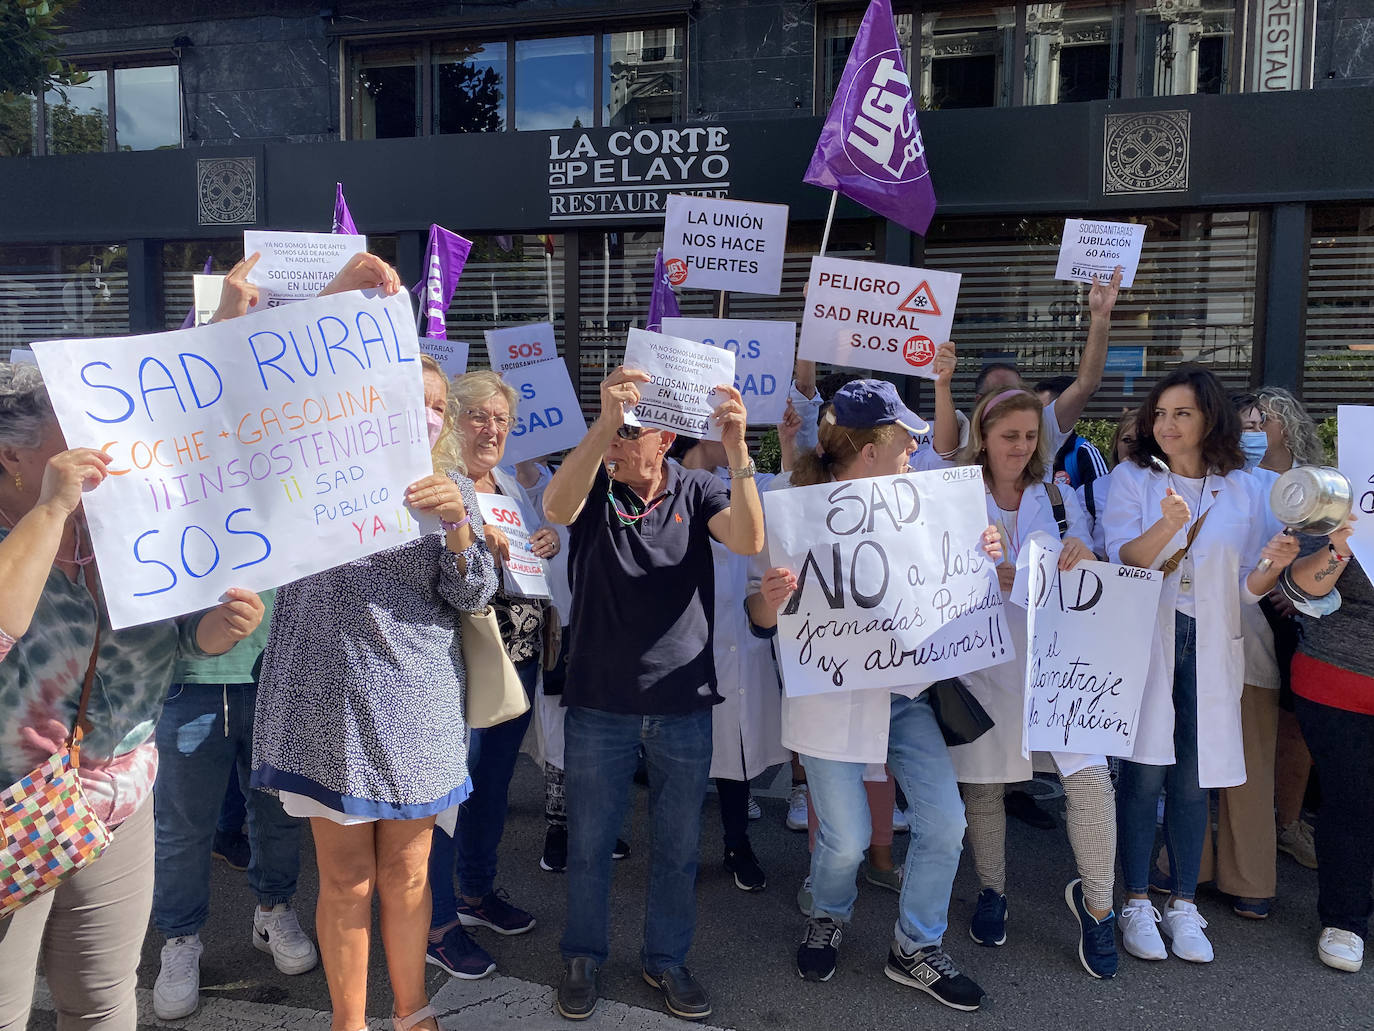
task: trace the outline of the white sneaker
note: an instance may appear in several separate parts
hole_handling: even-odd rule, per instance
[[[1176,899],[1166,907],[1162,919],[1162,930],[1170,937],[1173,954],[1186,961],[1197,963],[1208,963],[1214,959],[1213,947],[1201,930],[1208,925],[1193,903]]]
[[[1119,912],[1118,921],[1122,932],[1123,946],[1131,955],[1144,960],[1162,960],[1167,958],[1167,952],[1158,928],[1161,918],[1159,912],[1147,899],[1127,899]]]
[[[252,938],[254,947],[261,951],[272,955],[277,969],[284,974],[293,975],[305,973],[318,965],[318,954],[314,945],[301,929],[293,909],[289,904],[278,904],[265,914],[260,907],[255,907]]]
[[[808,827],[808,790],[806,784],[793,784],[789,795],[786,822],[787,829],[794,831],[805,831]]]
[[[894,805],[893,816],[893,833],[910,833],[910,825],[907,817],[904,811],[900,808]]]
[[[755,821],[761,819],[763,814],[760,804],[749,794],[747,804],[747,817],[749,821]]]
[[[197,934],[169,938],[161,951],[161,967],[153,991],[153,1005],[156,1016],[163,1021],[183,1018],[195,1012],[199,1002],[199,961],[204,948]]]
[[[1326,926],[1321,932],[1318,942],[1318,957],[1327,967],[1355,973],[1361,969],[1364,949],[1364,942],[1359,936],[1349,931]]]

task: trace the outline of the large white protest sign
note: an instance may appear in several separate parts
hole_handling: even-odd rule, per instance
[[[1338,405],[1338,463],[1340,471],[1350,480],[1354,496],[1352,511],[1357,517],[1349,544],[1367,575],[1374,576],[1374,406]]]
[[[936,346],[950,339],[961,276],[956,273],[817,256],[812,262],[798,356],[805,359],[934,379],[933,364]]]
[[[1145,224],[1105,222],[1070,218],[1066,220],[1055,275],[1055,279],[1090,282],[1096,277],[1110,279],[1119,264],[1123,269],[1122,287],[1131,288],[1139,264],[1145,232]]]
[[[500,564],[505,574],[505,587],[508,592],[527,598],[548,599],[550,594],[544,561],[534,554],[530,542],[530,535],[538,526],[531,518],[529,510],[516,498],[498,494],[478,493],[478,500],[483,522],[502,531],[506,536],[510,549],[509,558]]]
[[[716,391],[716,386],[734,383],[735,359],[732,351],[668,335],[630,328],[623,364],[625,368],[640,370],[649,374],[650,382],[638,384],[642,401],[626,417],[626,423],[667,430],[706,440],[721,440],[721,428],[711,420],[712,411],[726,398]]]
[[[195,273],[193,277],[193,293],[194,325],[201,326],[209,324],[220,304],[225,276],[221,274],[207,274]]]
[[[663,242],[664,267],[672,284],[703,289],[778,295],[780,290],[788,217],[788,206],[674,193],[667,198]]]
[[[666,334],[726,349],[735,355],[735,387],[740,390],[751,424],[777,424],[783,420],[796,354],[796,323],[782,321],[664,317],[661,330]]]
[[[247,230],[243,233],[245,258],[257,251],[261,256],[247,276],[248,281],[260,287],[260,301],[249,310],[253,311],[314,298],[323,290],[351,257],[367,249],[367,238],[361,235]]]
[[[405,486],[432,472],[414,318],[407,292],[386,297],[374,292],[353,292],[290,305],[201,328],[134,337],[39,342],[35,348],[58,418],[69,445],[100,448],[114,456],[109,477],[84,499],[113,626],[119,628],[213,606],[231,585],[261,591],[405,542],[421,531],[421,521],[402,505]]]
[[[1023,755],[1036,750],[1129,757],[1133,750],[1138,717],[1150,663],[1151,631],[1163,581],[1161,571],[1085,560],[1066,573],[1058,569],[1061,542],[1039,532],[1029,539],[1028,653],[1025,676],[1025,719],[1023,725]]]
[[[793,570],[800,585],[779,613],[777,641],[788,696],[866,689],[892,689],[928,683],[1008,661],[1013,650],[1003,613],[1003,603],[992,563],[982,549],[981,536],[986,527],[983,481],[978,467],[959,467],[791,488],[764,493],[769,564]]]
[[[503,372],[558,358],[553,326],[547,322],[484,331],[491,368],[499,372]]]
[[[528,366],[504,373],[502,379],[518,393],[518,410],[512,413],[513,423],[506,442],[504,461],[511,464],[563,451],[576,446],[587,434],[587,425],[566,365],[561,359]]]
[[[439,363],[445,375],[451,379],[466,373],[469,358],[470,346],[467,342],[444,339],[420,337],[420,348]]]

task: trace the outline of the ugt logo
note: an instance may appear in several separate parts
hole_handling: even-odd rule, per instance
[[[849,126],[844,139],[845,152],[858,170],[870,178],[894,184],[912,181],[929,173],[923,158],[923,141],[917,126],[909,79],[898,63],[898,51],[890,50],[872,57],[862,65],[850,84],[844,108],[844,124]]]

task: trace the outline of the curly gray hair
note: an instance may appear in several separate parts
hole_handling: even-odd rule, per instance
[[[1255,394],[1256,405],[1269,417],[1277,420],[1282,427],[1284,439],[1296,465],[1321,465],[1325,462],[1324,450],[1318,435],[1316,425],[1299,400],[1286,389],[1276,386],[1263,386]]]
[[[55,417],[48,393],[38,367],[31,364],[0,362],[0,447],[33,448],[39,444]]]

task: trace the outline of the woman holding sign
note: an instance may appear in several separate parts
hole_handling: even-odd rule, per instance
[[[1211,962],[1214,953],[1194,900],[1209,809],[1207,789],[1241,785],[1246,779],[1242,737],[1241,702],[1245,668],[1241,604],[1258,604],[1298,552],[1297,540],[1280,533],[1265,541],[1267,503],[1257,479],[1245,473],[1238,416],[1216,375],[1199,366],[1184,364],[1156,384],[1139,410],[1130,461],[1114,469],[1105,518],[1108,558],[1127,565],[1164,570],[1165,578],[1153,638],[1151,662],[1131,761],[1123,761],[1118,782],[1119,848],[1128,897],[1120,916],[1124,948],[1137,958],[1159,960],[1168,956],[1157,923],[1172,940],[1174,955],[1192,962]],[[1147,896],[1160,789],[1168,789],[1163,826],[1172,879],[1172,894],[1162,918]]]

